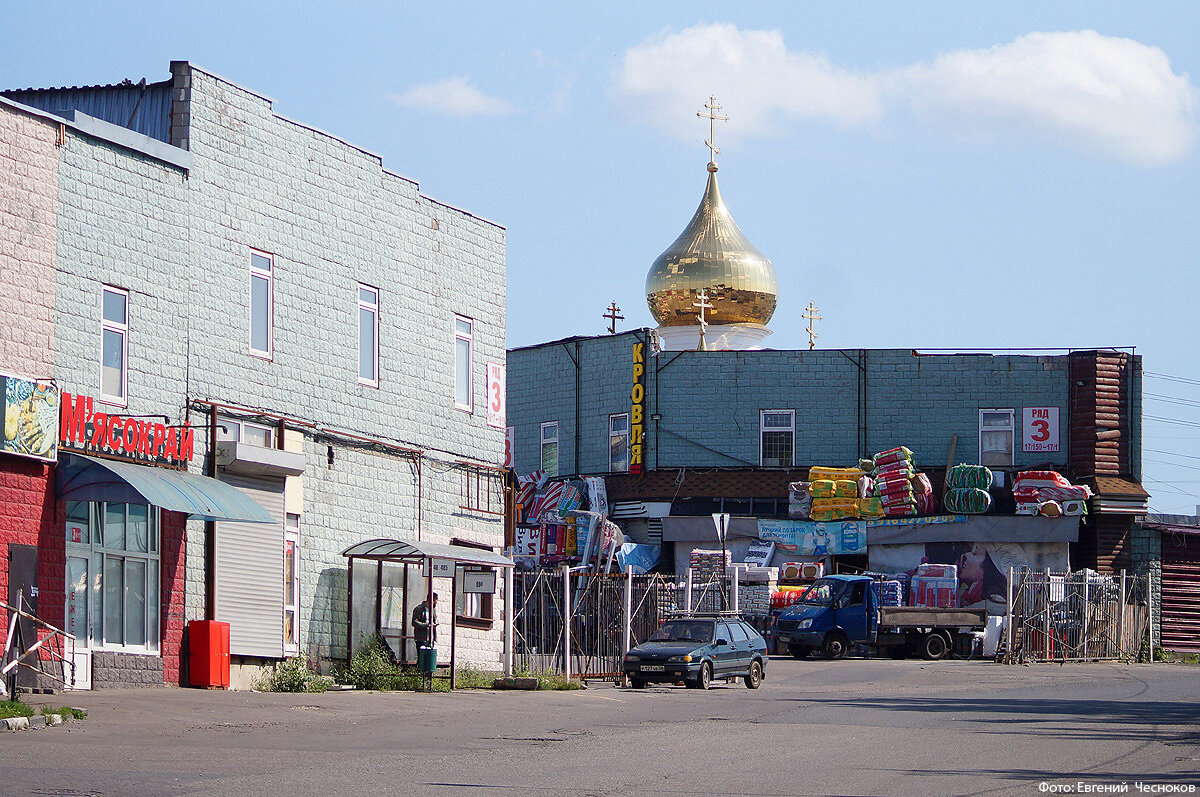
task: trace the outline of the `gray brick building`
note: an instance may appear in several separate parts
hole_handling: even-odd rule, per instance
[[[58,133],[57,172],[40,196],[57,196],[54,211],[53,337],[43,343],[56,382],[64,392],[98,398],[114,417],[156,416],[194,431],[195,455],[190,468],[237,486],[267,507],[277,525],[163,518],[160,592],[159,644],[136,650],[97,644],[97,665],[119,669],[112,655],[156,653],[166,681],[186,680],[184,621],[206,619],[231,620],[235,685],[249,685],[265,663],[296,652],[326,672],[367,634],[380,629],[402,658],[413,656],[407,618],[421,593],[420,574],[374,564],[357,573],[353,607],[342,550],[371,538],[416,539],[498,548],[503,544],[501,478],[503,424],[489,425],[486,405],[488,366],[505,362],[505,232],[502,226],[424,195],[415,181],[385,168],[381,156],[276,113],[270,99],[187,62],[172,62],[170,78],[158,83],[4,92],[5,116]],[[497,667],[501,648],[499,603],[490,596],[442,596],[439,618],[446,628],[455,612],[459,659]],[[119,380],[106,384],[101,364],[113,339],[121,341]],[[115,329],[103,300],[120,299],[123,312]],[[2,127],[18,145],[16,124]],[[0,367],[28,371],[24,360]],[[143,660],[122,669],[144,673]]]

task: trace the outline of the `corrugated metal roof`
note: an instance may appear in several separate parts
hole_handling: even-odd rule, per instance
[[[169,144],[171,97],[171,80],[148,84],[144,79],[139,84],[128,80],[118,84],[53,88],[31,88],[0,91],[0,95],[34,108],[59,115],[73,110],[134,131]]]

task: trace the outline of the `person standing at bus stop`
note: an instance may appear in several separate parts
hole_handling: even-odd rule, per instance
[[[436,609],[438,596],[435,592],[432,597],[432,610],[430,609],[428,599],[421,602],[413,611],[412,621],[417,648],[436,646],[437,632]]]

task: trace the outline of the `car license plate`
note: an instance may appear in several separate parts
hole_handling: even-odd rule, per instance
[[[642,665],[640,668],[641,671],[646,672],[663,672],[666,668],[662,665]]]

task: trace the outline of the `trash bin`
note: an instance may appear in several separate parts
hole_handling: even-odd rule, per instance
[[[228,689],[230,682],[230,625],[226,622],[205,620],[188,622],[189,668],[189,683],[194,686],[211,689]]]
[[[430,647],[418,647],[418,669],[421,674],[430,675],[436,671],[437,667],[437,652],[436,648]]]

